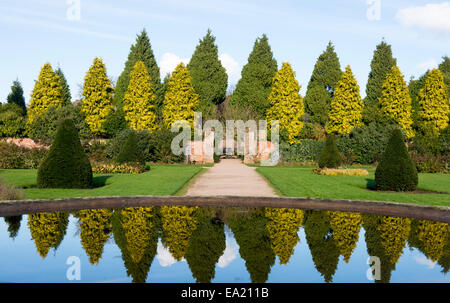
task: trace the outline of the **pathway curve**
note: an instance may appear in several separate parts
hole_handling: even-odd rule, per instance
[[[245,165],[238,159],[222,159],[221,161],[210,168],[207,171],[197,178],[187,191],[186,196],[242,196],[265,197],[277,197],[274,191],[263,177],[256,172],[256,168]]]

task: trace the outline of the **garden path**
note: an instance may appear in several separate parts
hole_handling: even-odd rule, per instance
[[[255,171],[256,168],[245,165],[238,159],[222,159],[219,164],[217,163],[197,178],[187,191],[185,196],[242,196],[265,197],[275,197],[277,196],[274,191],[263,177]]]

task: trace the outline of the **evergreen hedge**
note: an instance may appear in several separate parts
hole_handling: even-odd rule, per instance
[[[92,169],[88,158],[84,151],[79,138],[77,129],[71,119],[64,119],[58,126],[54,141],[45,157],[39,167],[37,178],[37,184],[39,188],[90,188],[93,184],[93,180]]]
[[[375,174],[376,190],[409,191],[413,191],[417,188],[418,178],[416,167],[410,156],[404,143],[403,135],[399,129],[395,129],[392,133],[382,158],[376,170]]]
[[[336,168],[340,166],[342,162],[341,156],[338,149],[336,145],[335,138],[333,134],[329,134],[327,138],[325,144],[325,145],[320,155],[318,163],[320,168]]]

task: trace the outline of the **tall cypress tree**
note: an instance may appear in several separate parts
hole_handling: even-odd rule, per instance
[[[400,126],[405,132],[408,138],[415,136],[412,129],[412,122],[411,114],[412,108],[411,103],[411,99],[408,88],[401,72],[397,66],[392,66],[392,72],[387,75],[382,87],[382,95],[379,101],[382,111],[385,116],[387,121]]]
[[[371,64],[371,69],[366,87],[366,97],[364,100],[364,106],[363,121],[367,124],[371,122],[381,122],[383,115],[379,105],[379,98],[381,97],[382,87],[387,75],[391,72],[392,67],[397,64],[396,59],[392,55],[391,46],[384,41],[383,41],[376,47]]]
[[[160,70],[156,62],[150,42],[149,38],[145,29],[136,37],[136,43],[131,46],[129,55],[122,73],[119,77],[116,84],[114,98],[114,103],[117,107],[121,107],[123,104],[123,99],[129,84],[130,78],[130,74],[138,60],[143,61],[150,76],[152,87],[154,88],[156,96],[155,103],[158,107],[162,105],[164,96],[161,92],[161,87]]]
[[[70,88],[68,84],[64,74],[61,68],[59,67],[55,70],[55,74],[57,74],[60,78],[60,82],[62,89],[62,93],[63,105],[67,105],[71,104],[71,95]]]
[[[244,67],[241,74],[241,78],[237,84],[235,90],[230,99],[230,104],[248,108],[255,112],[261,118],[265,117],[266,112],[270,105],[269,106],[268,96],[272,87],[272,81],[277,71],[277,63],[273,56],[270,45],[269,45],[267,36],[265,35],[255,41],[254,47],[252,53],[249,55],[248,62]]]
[[[422,134],[429,136],[435,136],[439,135],[440,131],[444,129],[448,126],[449,122],[450,109],[449,106],[449,100],[447,96],[447,88],[444,82],[444,77],[439,69],[433,69],[427,76],[424,87],[419,91],[419,109],[417,115],[418,120],[417,123]]]
[[[280,131],[286,136],[289,143],[291,144],[295,143],[297,137],[304,125],[303,121],[301,120],[304,113],[304,107],[302,98],[299,93],[300,87],[299,83],[295,78],[295,74],[290,64],[288,63],[283,63],[281,69],[276,74],[273,80],[273,85],[268,99],[271,106],[267,111],[267,115],[268,124],[274,120],[279,120],[280,124]]]
[[[28,110],[28,123],[33,122],[36,116],[41,114],[45,112],[50,106],[62,106],[63,103],[62,98],[62,89],[60,80],[58,75],[55,74],[50,63],[46,63],[41,69],[38,79],[35,83],[31,96],[30,103]]]
[[[208,29],[206,36],[201,40],[194,53],[187,67],[192,78],[192,83],[196,92],[199,96],[200,100],[199,109],[207,108],[212,104],[218,104],[224,101],[226,94],[228,78],[225,68],[222,65],[218,56],[218,48],[215,42],[215,37],[211,34],[211,30]]]
[[[326,123],[331,99],[334,95],[335,87],[342,74],[339,59],[334,49],[333,45],[330,41],[326,49],[319,57],[316,63],[310,80],[307,88],[307,92],[305,98],[305,110],[310,116],[311,121],[325,125]]]
[[[81,110],[85,116],[85,119],[91,130],[95,134],[100,134],[104,133],[104,128],[103,126],[109,114],[113,111],[112,98],[112,89],[110,81],[106,73],[106,68],[103,62],[100,58],[95,58],[92,65],[86,75],[83,87],[83,95],[84,99],[82,101]]]
[[[14,103],[21,107],[23,109],[23,113],[26,114],[26,110],[25,99],[23,95],[23,89],[20,82],[16,79],[11,87],[11,91],[9,95],[7,97],[7,102],[10,103]]]
[[[341,79],[337,84],[334,98],[331,100],[330,109],[328,117],[328,123],[326,127],[327,132],[332,133],[345,134],[349,134],[352,130],[354,128],[362,125],[361,119],[362,121],[363,104],[360,95],[360,89],[349,65],[347,66],[345,71],[342,75]]]

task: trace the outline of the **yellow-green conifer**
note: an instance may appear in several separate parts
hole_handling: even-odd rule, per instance
[[[388,74],[382,86],[381,96],[379,102],[382,112],[388,120],[393,122],[401,127],[409,139],[415,135],[412,129],[412,102],[408,87],[399,68],[395,65],[391,68],[391,73]]]
[[[447,90],[442,73],[439,69],[433,69],[426,78],[424,87],[419,91],[419,108],[417,116],[418,120],[418,125],[423,134],[436,136],[439,135],[440,131],[447,127],[449,123],[449,116],[450,112],[449,105],[449,98],[447,95]]]
[[[86,75],[85,78],[82,95],[84,97],[82,101],[81,110],[85,114],[85,119],[91,130],[95,134],[99,134],[103,133],[103,125],[108,115],[113,109],[112,101],[113,93],[112,95],[113,90],[109,79],[106,73],[106,67],[100,58],[95,58],[92,65]]]
[[[123,108],[125,113],[125,118],[130,128],[136,130],[147,130],[151,132],[157,128],[156,117],[154,101],[156,97],[151,83],[151,79],[143,61],[139,61],[138,60],[130,74],[130,79],[128,87],[124,96],[124,104]]]
[[[33,122],[36,116],[42,114],[51,106],[62,106],[63,103],[62,88],[59,76],[54,72],[50,63],[46,63],[41,69],[38,79],[35,83],[35,85],[31,95],[30,104],[28,110],[28,123]]]
[[[360,89],[349,65],[347,66],[345,71],[342,75],[341,79],[336,85],[334,97],[331,102],[329,114],[329,121],[326,127],[327,132],[331,133],[346,134],[350,133],[354,127],[362,126],[362,117],[363,103],[360,94]]]
[[[288,142],[292,144],[296,142],[296,138],[300,132],[304,124],[305,123],[301,120],[304,113],[304,106],[302,97],[299,94],[300,86],[298,82],[295,78],[295,74],[290,64],[288,63],[283,63],[282,68],[278,71],[273,79],[272,88],[268,98],[271,107],[267,111],[266,119],[268,120],[268,126],[274,119],[279,121],[280,132],[285,132],[288,138]]]
[[[191,126],[193,126],[194,118],[194,109],[197,105],[199,101],[199,96],[194,90],[189,72],[184,63],[180,63],[173,72],[168,82],[166,94],[164,99],[163,118],[164,125],[169,128],[170,128],[175,121],[180,120],[186,120],[190,122]]]

